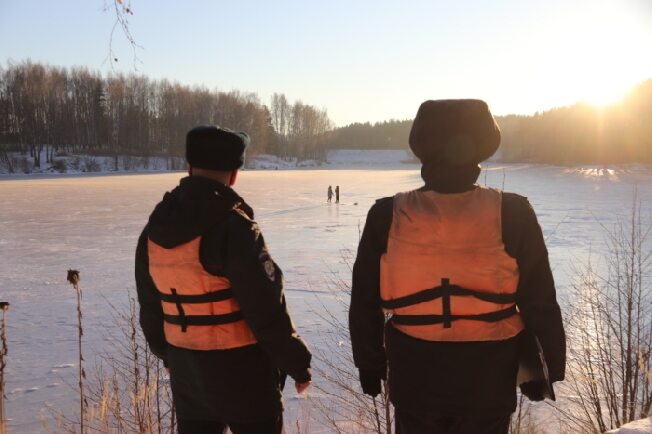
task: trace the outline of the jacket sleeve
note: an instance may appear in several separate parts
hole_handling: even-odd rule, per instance
[[[310,368],[311,355],[307,347],[296,331],[289,314],[283,292],[283,277],[281,269],[272,261],[262,235],[256,223],[234,212],[227,220],[225,263],[225,274],[229,278],[234,296],[238,303],[245,319],[263,350],[271,357],[277,368],[291,376],[296,382],[305,382],[311,379]]]
[[[355,366],[362,372],[373,373],[384,378],[386,369],[386,360],[384,344],[384,332],[385,318],[381,307],[380,286],[380,259],[386,248],[388,232],[391,222],[392,202],[390,197],[379,201],[370,209],[359,244],[356,258],[353,268],[351,296],[349,311],[349,326]]]
[[[560,308],[557,302],[554,282],[544,238],[535,213],[528,201],[522,197],[517,198],[521,200],[511,202],[516,209],[514,213],[506,213],[507,218],[512,215],[519,220],[512,222],[514,226],[519,228],[512,254],[517,260],[520,275],[517,293],[517,305],[527,328],[537,336],[541,344],[548,366],[551,381],[560,381],[564,379],[565,373],[566,351],[566,341]]]
[[[160,358],[166,363],[167,345],[164,334],[163,327],[163,314],[158,292],[149,272],[149,263],[147,247],[147,226],[139,238],[136,251],[135,264],[135,276],[138,299],[140,307],[140,324],[147,342],[153,354]]]

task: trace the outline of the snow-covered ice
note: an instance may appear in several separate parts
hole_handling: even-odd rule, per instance
[[[645,418],[640,420],[634,421],[624,425],[617,429],[608,431],[604,434],[652,434],[652,422],[649,418]]]
[[[133,259],[136,240],[151,210],[166,190],[174,188],[183,172],[156,174],[7,179],[0,181],[0,251],[0,299],[12,303],[8,315],[7,415],[12,433],[40,432],[39,415],[50,415],[45,408],[51,406],[73,415],[77,407],[75,384],[77,362],[76,301],[74,291],[65,279],[68,267],[81,270],[85,331],[84,341],[87,364],[91,366],[98,351],[110,351],[112,341],[119,337],[106,301],[125,306],[134,294]],[[290,170],[244,171],[238,179],[237,190],[256,209],[256,215],[272,254],[285,273],[288,302],[299,331],[314,346],[319,344],[326,325],[316,312],[325,306],[337,306],[329,289],[334,272],[345,280],[351,279],[345,252],[354,252],[368,211],[375,199],[422,185],[417,165],[401,170],[324,170]],[[562,301],[571,272],[570,264],[584,261],[590,252],[599,253],[604,247],[604,237],[600,224],[608,225],[630,212],[634,185],[638,185],[639,197],[643,202],[643,216],[652,216],[652,168],[643,166],[574,168],[490,163],[478,182],[528,196],[538,215],[548,242],[552,264]],[[326,204],[327,185],[341,186],[341,204]],[[291,413],[299,401],[291,393],[285,396]]]

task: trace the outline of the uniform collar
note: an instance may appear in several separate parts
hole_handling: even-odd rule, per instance
[[[443,165],[433,165],[423,164],[421,171],[421,175],[425,182],[425,186],[421,189],[429,190],[433,190],[440,193],[447,193],[449,194],[460,193],[474,189],[481,169],[478,165],[470,165],[458,167],[454,167]]]
[[[210,194],[225,199],[234,203],[236,207],[237,207],[244,211],[249,217],[253,219],[253,210],[237,192],[232,188],[217,181],[207,178],[199,176],[188,176],[181,179],[180,184],[181,188],[188,188],[200,190],[205,194]]]

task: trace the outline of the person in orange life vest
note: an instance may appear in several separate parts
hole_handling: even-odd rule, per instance
[[[283,431],[281,391],[286,374],[295,379],[297,392],[302,393],[311,383],[310,365],[311,354],[294,328],[284,298],[282,272],[270,255],[251,208],[233,189],[249,140],[246,134],[214,126],[198,126],[189,131],[186,137],[186,153],[190,176],[181,179],[179,186],[167,193],[153,211],[138,241],[135,266],[137,292],[140,305],[140,323],[150,348],[169,368],[172,391],[176,406],[179,434],[224,433],[227,425],[234,434],[276,434]]]
[[[349,322],[354,360],[364,393],[374,396],[381,392],[381,381],[388,377],[389,396],[395,408],[396,433],[400,434],[425,433],[507,433],[511,413],[515,410],[519,339],[525,328],[539,338],[548,366],[551,381],[563,381],[565,369],[565,335],[544,239],[534,211],[525,197],[474,184],[480,173],[479,163],[490,157],[500,145],[500,132],[485,102],[477,100],[440,100],[425,102],[420,106],[410,132],[409,145],[422,164],[423,187],[378,200],[369,210],[353,269]],[[521,391],[532,400],[543,400],[546,382],[532,381],[521,385]]]

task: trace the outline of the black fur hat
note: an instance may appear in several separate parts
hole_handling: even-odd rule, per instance
[[[245,151],[249,143],[249,138],[247,134],[243,132],[235,132],[228,129],[210,125],[193,127],[186,135],[186,157],[187,161],[191,166],[210,170],[225,171],[231,171],[236,170],[242,167],[244,163]]]
[[[470,99],[458,100],[429,100],[421,104],[412,126],[409,138],[409,144],[411,149],[424,165],[441,166],[467,166],[472,164],[476,165],[492,156],[500,144],[500,131],[485,101]]]

